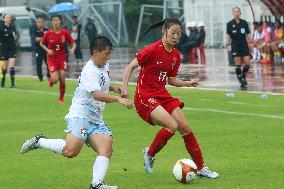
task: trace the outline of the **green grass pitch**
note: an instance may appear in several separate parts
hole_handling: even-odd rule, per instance
[[[178,133],[170,140],[165,148],[157,155],[153,175],[144,174],[143,164],[142,149],[150,144],[159,127],[150,127],[140,119],[134,109],[128,110],[117,103],[107,104],[105,115],[105,121],[110,127],[114,134],[114,151],[105,183],[117,185],[122,189],[261,189],[279,189],[284,188],[284,95],[268,95],[268,99],[260,99],[258,93],[235,92],[235,98],[225,98],[226,91],[219,91],[195,89],[169,88],[172,95],[181,99],[185,104],[184,112],[201,146],[206,164],[211,169],[219,172],[220,177],[215,180],[200,178],[187,185],[176,182],[172,174],[172,167],[178,159],[189,157],[184,147],[183,140]],[[58,84],[50,89],[46,82],[40,83],[34,78],[16,77],[17,89],[4,88],[0,90],[0,189],[87,189],[92,179],[92,168],[96,155],[90,148],[84,147],[78,157],[69,160],[47,150],[40,149],[32,151],[24,155],[20,154],[20,147],[27,138],[39,133],[43,133],[50,138],[65,138],[64,130],[66,126],[64,119],[70,105],[73,92],[76,86],[76,81],[72,80],[67,81],[67,89],[64,106],[57,105],[58,91]],[[130,92],[133,97],[134,86],[130,86]]]

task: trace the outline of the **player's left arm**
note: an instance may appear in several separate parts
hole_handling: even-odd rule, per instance
[[[73,56],[74,53],[76,48],[76,44],[72,37],[70,33],[66,30],[66,37],[70,45],[71,46],[70,51]]]
[[[113,92],[118,94],[121,95],[122,93],[121,87],[110,86],[109,89],[109,91],[113,91]]]
[[[175,77],[169,77],[168,80],[168,84],[176,87],[196,87],[198,85],[199,79],[200,78],[195,78],[188,81],[183,81],[185,80],[178,79]]]

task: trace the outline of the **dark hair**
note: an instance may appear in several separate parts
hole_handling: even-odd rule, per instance
[[[180,25],[182,28],[182,23],[176,18],[167,18],[159,22],[153,24],[149,27],[147,31],[142,34],[145,35],[150,31],[150,30],[155,29],[162,26],[163,29],[167,30],[170,26],[175,25]]]
[[[108,46],[110,50],[113,50],[113,44],[111,42],[107,37],[103,36],[98,36],[94,38],[91,43],[90,50],[91,55],[93,55],[93,51],[96,50],[100,52],[107,49]]]
[[[233,10],[238,9],[241,13],[241,8],[237,6],[233,8],[232,11],[235,11]]]
[[[52,15],[50,20],[51,20],[52,22],[53,18],[57,17],[61,20],[62,20],[62,16],[58,14],[54,14],[56,15]]]
[[[74,19],[77,18],[75,19],[79,18],[75,15],[73,15],[72,18]]]

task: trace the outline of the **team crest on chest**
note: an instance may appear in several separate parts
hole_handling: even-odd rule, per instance
[[[175,56],[174,56],[172,61],[173,61],[172,65],[172,69],[173,69],[177,61],[177,57]]]

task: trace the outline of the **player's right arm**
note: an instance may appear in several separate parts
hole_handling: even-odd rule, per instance
[[[125,106],[129,109],[132,108],[132,105],[129,99],[123,98],[118,96],[114,96],[103,92],[98,90],[92,92],[92,95],[96,100],[108,103],[114,102],[118,102]]]
[[[48,55],[53,55],[54,53],[54,51],[47,48],[47,46],[45,45],[47,41],[47,36],[48,32],[46,32],[40,42],[40,46],[46,51]]]
[[[133,70],[139,66],[139,64],[137,58],[135,58],[126,68],[123,75],[123,81],[121,91],[121,96],[125,98],[126,98],[130,97],[128,95],[128,85],[129,79],[131,75]]]

